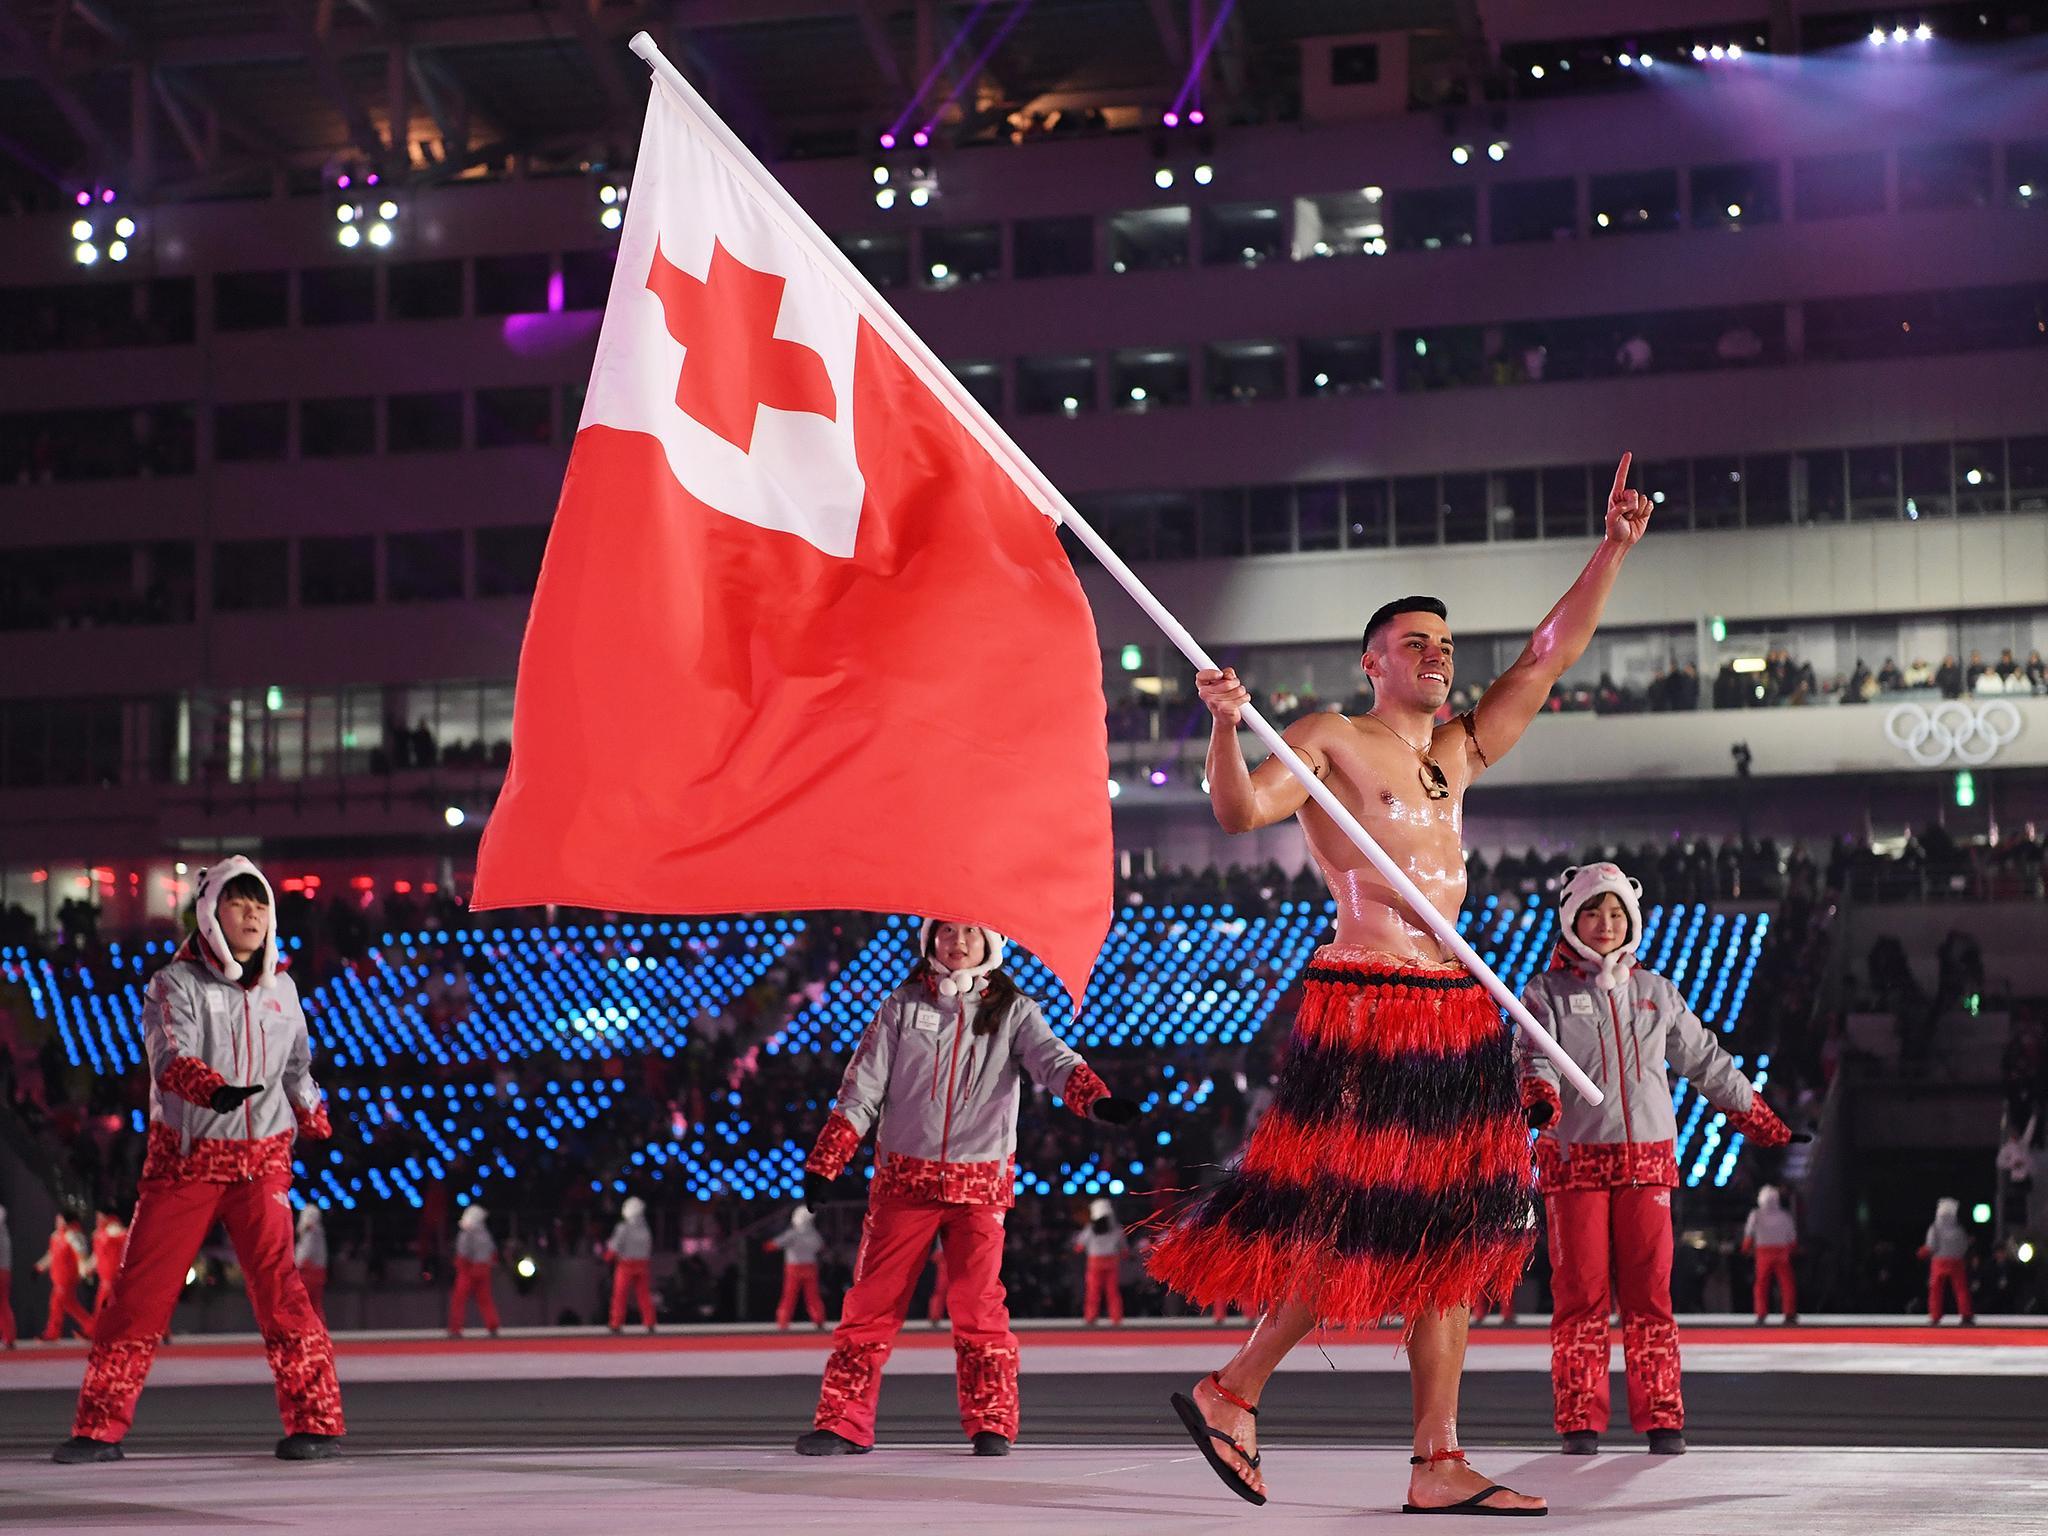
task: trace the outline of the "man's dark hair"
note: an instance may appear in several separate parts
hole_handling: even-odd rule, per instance
[[[266,906],[270,904],[269,894],[262,880],[253,874],[245,872],[235,875],[222,886],[217,897],[217,903],[223,903],[235,896],[254,900]]]
[[[1399,614],[1418,611],[1430,613],[1441,619],[1448,620],[1447,606],[1442,600],[1431,596],[1414,595],[1397,599],[1384,605],[1373,613],[1364,630],[1361,650],[1369,650],[1376,633]]]

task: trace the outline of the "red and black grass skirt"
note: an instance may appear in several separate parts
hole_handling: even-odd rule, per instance
[[[1278,1303],[1303,1300],[1327,1326],[1371,1326],[1396,1313],[1405,1318],[1508,1297],[1528,1262],[1535,1234],[1529,1132],[1517,1089],[1510,1030],[1482,985],[1461,968],[1413,964],[1370,951],[1328,945],[1314,956],[1273,1105],[1255,1130],[1236,1169],[1191,1201],[1153,1248],[1147,1267],[1152,1276],[1201,1306],[1233,1300],[1254,1317]]]

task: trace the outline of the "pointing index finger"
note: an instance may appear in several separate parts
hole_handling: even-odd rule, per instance
[[[1626,487],[1626,483],[1632,460],[1632,452],[1624,452],[1618,466],[1611,495],[1619,496]]]

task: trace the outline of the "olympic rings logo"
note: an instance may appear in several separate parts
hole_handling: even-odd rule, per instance
[[[1889,710],[1883,728],[1887,740],[1907,753],[1916,765],[1935,768],[1953,759],[1973,767],[1988,763],[2002,747],[2016,739],[2022,728],[2022,717],[2015,704],[2003,699],[1973,706],[1958,700],[1945,701],[1931,709],[1917,703],[1902,703]]]

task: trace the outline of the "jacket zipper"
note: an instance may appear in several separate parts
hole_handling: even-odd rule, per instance
[[[942,1132],[940,1162],[945,1162],[949,1156],[950,1130],[956,1086],[960,1041],[965,1028],[966,1005],[963,997],[955,1028],[950,1062],[948,1068],[947,1099]]]
[[[1607,998],[1617,1048],[1616,1071],[1615,1075],[1624,1125],[1624,1141],[1629,1148],[1633,1148],[1632,1118],[1630,1114],[1628,1100],[1629,1085],[1622,1080],[1626,1060],[1622,1038],[1618,1010],[1615,1005],[1613,993],[1609,991]],[[1625,1152],[1625,1160],[1630,1160],[1631,1186],[1637,1182],[1633,1176],[1632,1158],[1630,1153]]]
[[[244,1081],[247,1082],[253,1046],[250,1037],[252,1021],[248,990],[244,989],[244,1014],[243,1055]],[[245,1099],[243,1105],[245,1121],[245,1140],[253,1140],[253,1116],[249,1100]]]

